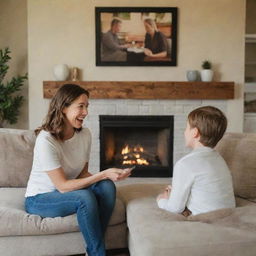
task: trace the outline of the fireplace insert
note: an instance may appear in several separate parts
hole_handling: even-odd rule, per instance
[[[125,168],[135,166],[135,168],[132,172],[132,177],[172,177],[173,157],[173,116],[122,116],[102,115],[100,118],[100,169],[103,170],[112,167]]]

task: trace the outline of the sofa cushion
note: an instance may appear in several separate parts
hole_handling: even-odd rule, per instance
[[[120,188],[121,197],[124,198],[127,206],[127,225],[129,229],[129,246],[130,254],[134,256],[159,256],[174,255],[185,256],[189,255],[194,256],[217,255],[234,255],[239,256],[241,255],[254,256],[256,251],[256,220],[255,216],[256,212],[256,204],[249,202],[247,206],[239,207],[235,209],[225,209],[209,213],[187,218],[179,214],[174,214],[158,208],[156,201],[157,194],[166,186],[162,184],[155,185],[141,184],[139,185],[130,185]],[[242,200],[245,205],[245,200]]]
[[[0,165],[0,187],[26,187],[27,183],[30,173],[32,165],[33,151],[35,140],[35,136],[33,131],[22,130],[10,129],[0,129]]]
[[[64,217],[48,218],[42,218],[37,215],[32,215],[25,212],[24,207],[24,200],[25,188],[0,188],[0,218],[1,222],[0,229],[0,236],[27,235],[37,235],[54,234],[70,232],[78,231],[79,229],[76,218],[76,214]],[[109,225],[113,226],[119,224],[124,223],[126,219],[124,203],[118,198],[117,198],[115,207]]]
[[[227,133],[218,144],[216,148],[224,158],[230,168],[233,180],[234,190],[235,195],[246,198],[256,198],[256,159],[255,155],[256,145],[256,134],[251,134]]]

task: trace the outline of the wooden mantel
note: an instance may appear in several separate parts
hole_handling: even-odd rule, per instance
[[[67,83],[77,84],[86,89],[90,92],[90,98],[95,99],[234,99],[234,82],[192,82],[146,81],[71,81],[44,81],[43,86],[44,98],[52,98],[58,88]]]

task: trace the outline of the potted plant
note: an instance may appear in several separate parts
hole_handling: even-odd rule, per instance
[[[10,81],[5,81],[5,85],[3,80],[9,69],[8,62],[11,58],[9,54],[11,53],[9,49],[10,48],[5,48],[4,50],[0,49],[0,127],[3,127],[4,122],[9,122],[7,123],[13,124],[17,122],[19,113],[19,109],[24,99],[25,98],[21,95],[15,93],[20,90],[25,80],[27,80],[27,73],[23,76],[18,75],[17,77],[13,77]]]
[[[202,62],[201,78],[202,81],[207,82],[208,82],[212,81],[213,77],[213,71],[211,70],[212,66],[211,62],[207,60],[206,60]]]

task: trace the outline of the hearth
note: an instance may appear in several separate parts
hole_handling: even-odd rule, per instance
[[[132,171],[132,177],[172,177],[173,155],[173,116],[120,116],[102,115],[100,118],[100,169],[103,170],[112,167],[118,167],[123,168],[135,166],[137,167]]]

